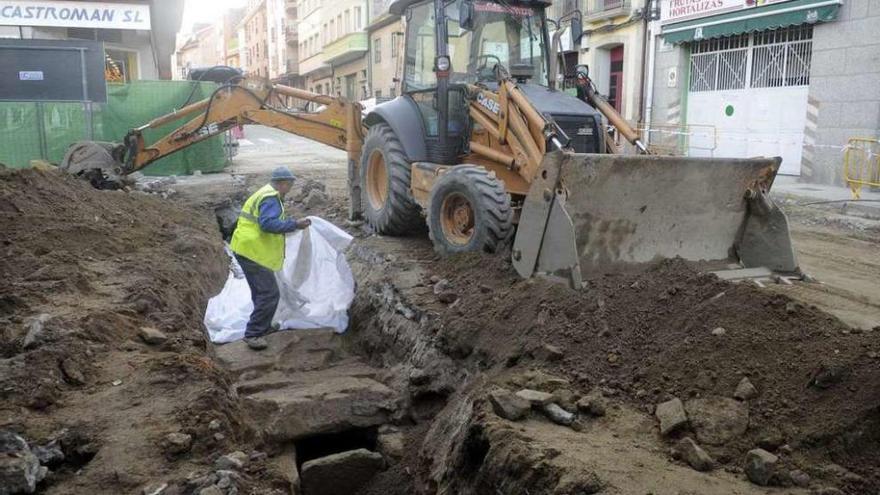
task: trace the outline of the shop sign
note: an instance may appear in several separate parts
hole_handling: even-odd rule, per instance
[[[27,26],[76,27],[107,29],[150,29],[150,8],[148,4],[69,1],[0,1],[0,25]]]
[[[736,11],[785,2],[792,0],[661,0],[661,22],[665,24],[705,17]]]

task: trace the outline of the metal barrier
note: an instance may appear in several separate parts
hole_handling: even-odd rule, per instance
[[[701,156],[713,156],[717,146],[718,132],[715,126],[698,124],[651,124],[650,127],[642,125],[637,128],[642,135],[648,137],[649,149],[656,154],[676,156],[688,156],[695,151]]]
[[[853,199],[859,199],[862,186],[868,186],[874,188],[880,188],[880,140],[873,138],[850,138],[844,153],[844,178],[852,192]]]

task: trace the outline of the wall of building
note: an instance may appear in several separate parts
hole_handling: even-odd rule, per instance
[[[400,91],[400,84],[394,79],[402,79],[403,62],[404,30],[402,21],[398,20],[370,31],[369,43],[371,48],[369,53],[371,78],[370,84],[371,96],[385,98],[397,96]],[[380,51],[380,60],[376,62],[376,51]],[[381,50],[377,50],[376,40],[381,40],[378,45]]]
[[[329,67],[325,64],[321,55],[323,47],[326,42],[322,30],[321,2],[317,0],[301,0],[297,3],[298,25],[299,67],[300,75],[304,76],[306,88],[316,87],[319,82],[323,84],[321,80],[329,75]]]
[[[587,33],[582,40],[582,52],[578,61],[589,66],[591,77],[601,94],[607,95],[609,90],[609,80],[611,64],[611,50],[617,47],[623,46],[623,77],[621,111],[624,117],[631,122],[636,122],[640,119],[642,76],[645,64],[644,55],[645,23],[634,14],[645,6],[645,0],[632,0],[624,3],[621,15],[592,22],[588,14],[583,28]]]
[[[880,22],[880,3],[873,0],[847,0],[841,5],[836,21],[814,24],[806,114],[806,124],[803,130],[803,144],[799,167],[792,168],[804,182],[843,185],[843,150],[851,137],[880,138],[880,38],[874,34]],[[688,121],[689,46],[685,44],[673,46],[663,42],[661,36],[657,41],[651,114],[651,142],[670,149],[677,147],[680,152],[688,152],[687,133],[708,132]],[[759,142],[763,136],[752,133],[749,138]]]
[[[353,100],[362,100],[368,98],[367,91],[368,87],[367,74],[367,62],[364,56],[356,60],[337,66],[333,66],[333,73],[331,81],[332,85],[332,93],[336,95],[340,95]],[[354,83],[354,94],[348,94],[346,81],[348,77],[353,77]]]
[[[876,0],[846,0],[840,10],[837,21],[816,26],[814,30],[813,47],[804,153],[802,160],[802,179],[810,182],[842,184],[842,152],[836,147],[845,145],[850,137],[865,137],[880,138],[880,37],[877,32],[880,21],[880,3]]]
[[[266,0],[251,2],[248,7],[249,9],[242,23],[245,33],[245,49],[247,53],[247,73],[263,77],[269,77],[268,18],[267,20]]]

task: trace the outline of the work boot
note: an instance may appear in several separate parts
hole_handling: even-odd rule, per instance
[[[266,349],[268,345],[266,340],[262,337],[245,337],[243,340],[248,347],[253,350],[261,350]]]

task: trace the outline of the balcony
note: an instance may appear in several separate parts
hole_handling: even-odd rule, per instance
[[[294,45],[295,47],[298,43],[298,25],[289,25],[285,27],[284,35],[286,43],[289,45]]]
[[[298,60],[288,59],[286,62],[286,74],[292,76],[299,75],[299,65]]]
[[[346,63],[357,59],[363,56],[368,50],[367,35],[365,32],[354,32],[348,34],[324,47],[323,52],[325,62],[335,65]]]
[[[631,0],[586,0],[587,5],[587,9],[585,13],[585,22],[596,22],[617,17],[629,17],[631,13]]]

